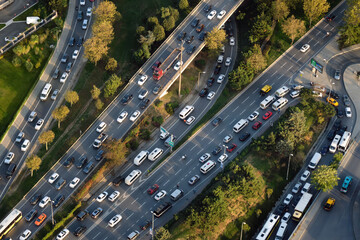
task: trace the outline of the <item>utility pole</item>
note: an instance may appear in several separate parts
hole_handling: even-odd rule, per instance
[[[182,58],[183,48],[184,40],[182,40],[181,43],[181,47],[180,51],[181,49],[180,56],[180,64],[181,62],[180,66],[180,70],[179,81],[179,92],[178,94],[180,98],[181,96],[181,83],[182,67],[183,64],[182,63]]]
[[[290,154],[289,155],[288,162],[287,171],[286,180],[288,180],[289,170],[290,164],[290,160],[293,155],[292,153]]]
[[[153,232],[151,232],[152,240],[154,240],[154,213],[155,212],[151,211],[152,217],[152,227],[151,231]]]
[[[50,202],[51,208],[52,222],[53,227],[55,223],[54,222],[53,208],[53,205],[54,201],[51,200]]]
[[[198,77],[197,86],[198,90],[200,90],[199,87],[200,74],[203,74],[207,72],[200,72],[198,73]]]
[[[243,230],[243,225],[247,224],[244,222],[242,222],[241,227],[241,231],[240,240],[242,240]]]

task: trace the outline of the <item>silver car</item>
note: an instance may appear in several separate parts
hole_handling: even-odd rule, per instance
[[[340,70],[336,70],[334,75],[334,79],[336,80],[340,80],[341,71]]]

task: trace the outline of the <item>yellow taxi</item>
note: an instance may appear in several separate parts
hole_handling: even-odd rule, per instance
[[[328,211],[332,210],[331,209],[335,204],[335,199],[331,197],[329,197],[326,202],[324,206],[324,209]]]
[[[327,103],[328,102],[332,105],[336,107],[339,105],[337,101],[333,98],[328,97],[327,99]]]

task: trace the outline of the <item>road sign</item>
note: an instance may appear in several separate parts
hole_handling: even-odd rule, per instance
[[[323,72],[323,66],[316,61],[317,60],[312,59],[311,60],[310,64],[321,73]]]
[[[160,131],[166,133],[168,131],[166,129],[161,126],[160,127]]]
[[[174,147],[174,142],[170,141],[167,143],[172,147]]]

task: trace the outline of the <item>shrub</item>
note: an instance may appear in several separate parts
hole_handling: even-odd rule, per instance
[[[154,116],[152,119],[152,125],[156,127],[160,127],[160,126],[164,121],[163,117],[161,116]]]
[[[158,107],[159,107],[162,102],[161,100],[157,99],[156,99],[154,103],[155,106]]]
[[[34,67],[32,62],[29,60],[25,62],[25,68],[26,68],[28,72],[31,72],[33,68]]]
[[[12,64],[16,67],[20,67],[22,63],[21,58],[15,55],[14,56],[12,62]]]
[[[40,60],[35,64],[35,68],[38,69],[41,65],[41,61]]]
[[[174,102],[170,102],[165,105],[165,108],[166,112],[170,114],[170,115],[174,114],[174,111],[179,107],[179,103],[176,101],[172,101]]]
[[[150,140],[150,138],[151,132],[147,129],[140,129],[140,132],[139,137],[143,140]]]
[[[34,49],[34,53],[35,55],[39,55],[40,51],[40,49],[37,45]]]
[[[130,141],[126,143],[126,147],[129,148],[134,151],[138,148],[139,144],[139,142],[135,139],[131,139]]]

